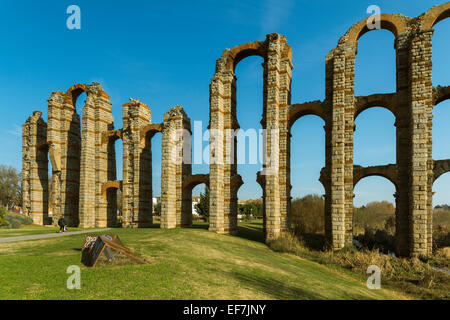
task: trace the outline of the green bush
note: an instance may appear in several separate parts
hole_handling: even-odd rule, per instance
[[[308,195],[304,197],[296,199],[292,201],[291,208],[292,227],[294,231],[297,235],[314,234],[324,234],[324,223],[325,219],[324,214],[324,201],[322,197],[318,195]]]
[[[2,228],[11,229],[18,229],[23,225],[31,225],[33,222],[31,218],[23,216],[17,215],[13,215],[9,214],[11,215],[6,215],[6,216],[3,221],[1,226]]]
[[[0,226],[2,226],[6,217],[6,213],[7,213],[5,208],[4,207],[0,207]]]

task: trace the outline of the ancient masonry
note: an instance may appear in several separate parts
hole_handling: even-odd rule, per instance
[[[432,156],[432,107],[450,97],[450,87],[432,87],[432,38],[435,24],[450,16],[450,2],[435,7],[415,19],[398,14],[381,14],[381,27],[395,34],[397,89],[394,93],[354,97],[355,59],[359,38],[368,31],[367,19],[352,26],[326,58],[326,100],[291,105],[291,85],[292,53],[285,37],[275,33],[267,36],[265,41],[248,43],[226,50],[218,60],[210,88],[210,122],[211,138],[210,175],[191,174],[190,119],[179,105],[165,113],[163,123],[152,125],[150,107],[134,99],[123,106],[123,129],[114,129],[109,97],[98,83],[74,85],[65,92],[53,92],[48,101],[48,122],[38,110],[23,124],[23,207],[37,224],[55,223],[59,217],[66,217],[70,226],[93,227],[117,226],[117,189],[121,190],[123,208],[122,227],[149,227],[152,223],[152,172],[151,141],[155,134],[162,133],[161,228],[185,227],[192,224],[191,201],[192,189],[201,182],[210,186],[210,230],[219,233],[237,233],[237,194],[243,179],[237,174],[236,155],[236,138],[229,133],[239,128],[236,116],[236,84],[235,67],[244,58],[255,55],[264,58],[263,111],[261,125],[268,132],[276,131],[277,135],[266,134],[265,144],[266,162],[263,170],[276,169],[258,173],[257,179],[263,190],[265,240],[270,241],[289,229],[290,207],[290,128],[296,120],[305,115],[317,115],[325,121],[326,161],[320,179],[325,189],[325,232],[329,248],[339,249],[352,241],[353,188],[360,179],[373,175],[384,176],[396,186],[396,239],[397,253],[403,256],[430,255],[432,250],[432,184],[439,176],[450,170],[450,160],[433,161]],[[364,168],[353,164],[353,138],[356,116],[366,109],[375,106],[387,108],[396,116],[397,164]],[[123,181],[117,181],[114,142],[117,138],[123,140]],[[81,119],[75,108],[77,97],[85,91],[87,97]],[[49,194],[48,160],[52,166],[52,194]],[[49,203],[53,211],[51,222],[48,216]]]

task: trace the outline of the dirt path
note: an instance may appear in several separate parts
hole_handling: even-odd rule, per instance
[[[12,237],[0,238],[0,243],[16,242],[23,241],[32,240],[43,239],[54,238],[72,235],[89,233],[93,233],[105,231],[109,230],[109,228],[105,228],[103,229],[92,229],[88,230],[78,231],[59,233],[42,234],[38,235],[32,235],[20,236]]]

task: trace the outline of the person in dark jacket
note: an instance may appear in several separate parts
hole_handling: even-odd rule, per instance
[[[64,218],[60,218],[58,221],[58,224],[60,228],[59,232],[63,232],[67,231],[67,224]]]

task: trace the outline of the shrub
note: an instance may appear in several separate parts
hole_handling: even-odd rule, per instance
[[[297,254],[298,254],[303,251],[305,251],[305,248],[301,242],[297,237],[297,236],[291,233],[283,233],[280,237],[276,239],[269,242],[268,245],[273,251],[278,252]]]
[[[5,216],[5,218],[2,225],[2,228],[13,229],[18,229],[23,225],[31,225],[33,222],[31,218],[23,216],[11,214]]]
[[[5,208],[4,207],[0,207],[0,226],[2,226],[6,217],[6,213],[7,213]]]
[[[297,235],[312,234],[324,234],[324,200],[318,195],[308,195],[302,198],[294,200],[291,205],[292,227]]]

